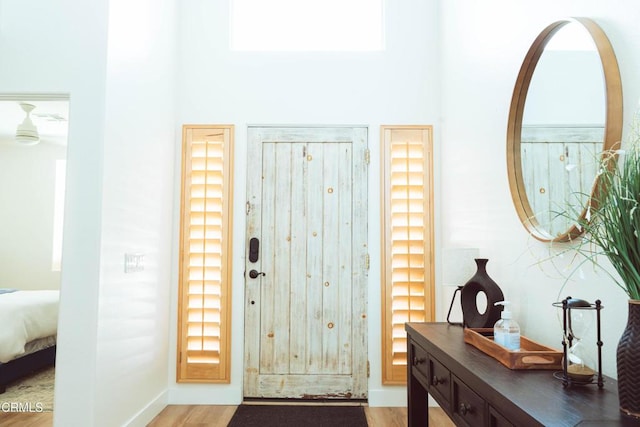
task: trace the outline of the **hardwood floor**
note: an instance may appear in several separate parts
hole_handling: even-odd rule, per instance
[[[169,405],[159,414],[152,421],[147,427],[226,427],[237,407],[235,406],[201,405]],[[407,409],[394,407],[364,407],[369,427],[407,427]],[[5,427],[51,427],[53,423],[53,413],[48,411],[43,413],[0,413],[0,426]],[[439,408],[429,408],[429,425],[433,427],[453,427],[454,425],[443,411]]]
[[[5,427],[51,427],[53,424],[53,412],[31,413],[5,412],[0,412],[0,426]]]
[[[226,427],[237,406],[182,405],[169,405],[146,427]],[[369,427],[407,427],[407,409],[394,407],[371,407],[365,406],[365,412]],[[455,426],[440,408],[429,408],[429,425],[437,427],[450,427]]]
[[[169,405],[159,414],[152,421],[147,427],[199,427],[204,426],[219,427],[226,427],[236,410],[236,406],[198,405]]]
[[[369,427],[402,427],[407,426],[407,408],[389,407],[365,407],[365,413]]]

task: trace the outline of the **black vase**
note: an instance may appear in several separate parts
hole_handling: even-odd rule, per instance
[[[500,318],[503,307],[493,305],[497,302],[504,300],[504,296],[501,290],[493,279],[487,274],[486,267],[488,259],[476,258],[477,270],[475,274],[464,286],[461,291],[461,301],[463,316],[464,326],[471,328],[491,328]],[[484,292],[487,300],[487,306],[484,312],[480,313],[477,306],[477,296],[480,292]]]
[[[617,364],[618,390],[620,409],[624,414],[640,419],[640,300],[629,300],[628,309],[628,321],[617,347]]]

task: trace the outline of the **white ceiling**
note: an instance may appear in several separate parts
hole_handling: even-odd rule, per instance
[[[68,132],[69,105],[68,101],[54,100],[27,100],[21,99],[20,102],[25,102],[36,106],[31,115],[32,122],[36,125],[40,136],[40,143],[48,143],[66,145]],[[20,106],[18,101],[14,101],[0,100],[0,143],[15,143],[14,138],[17,126],[23,121],[26,115]]]

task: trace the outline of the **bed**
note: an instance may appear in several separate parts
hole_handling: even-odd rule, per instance
[[[8,289],[0,289],[0,345],[0,394],[5,392],[7,384],[44,367],[54,365],[55,359],[59,296],[59,291],[53,290],[28,291]]]

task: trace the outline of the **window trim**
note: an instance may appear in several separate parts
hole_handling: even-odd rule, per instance
[[[382,125],[380,129],[381,223],[381,292],[382,380],[383,385],[399,385],[406,384],[406,365],[394,365],[392,303],[391,292],[394,286],[387,278],[391,268],[391,257],[388,219],[390,208],[390,164],[391,157],[390,148],[392,132],[396,130],[415,130],[423,132],[424,156],[424,190],[423,194],[424,214],[424,262],[425,268],[424,277],[425,281],[424,296],[425,300],[424,309],[424,321],[433,321],[435,312],[434,236],[433,213],[433,125]]]
[[[176,378],[177,383],[196,382],[205,383],[230,383],[231,347],[231,334],[232,254],[233,206],[233,159],[234,125],[183,125],[182,142],[180,228],[178,315]],[[189,164],[191,157],[192,141],[189,137],[190,132],[208,129],[216,133],[222,131],[225,136],[223,144],[222,179],[223,195],[220,213],[222,217],[222,245],[220,249],[221,265],[220,294],[220,331],[219,335],[220,349],[220,358],[219,363],[200,364],[196,365],[188,363],[185,353],[187,344],[185,312],[187,308],[185,300],[187,283],[186,278],[187,271],[185,262],[189,254],[188,247],[187,233],[191,211],[187,208],[190,198],[184,187],[189,183],[192,175],[192,170]]]

